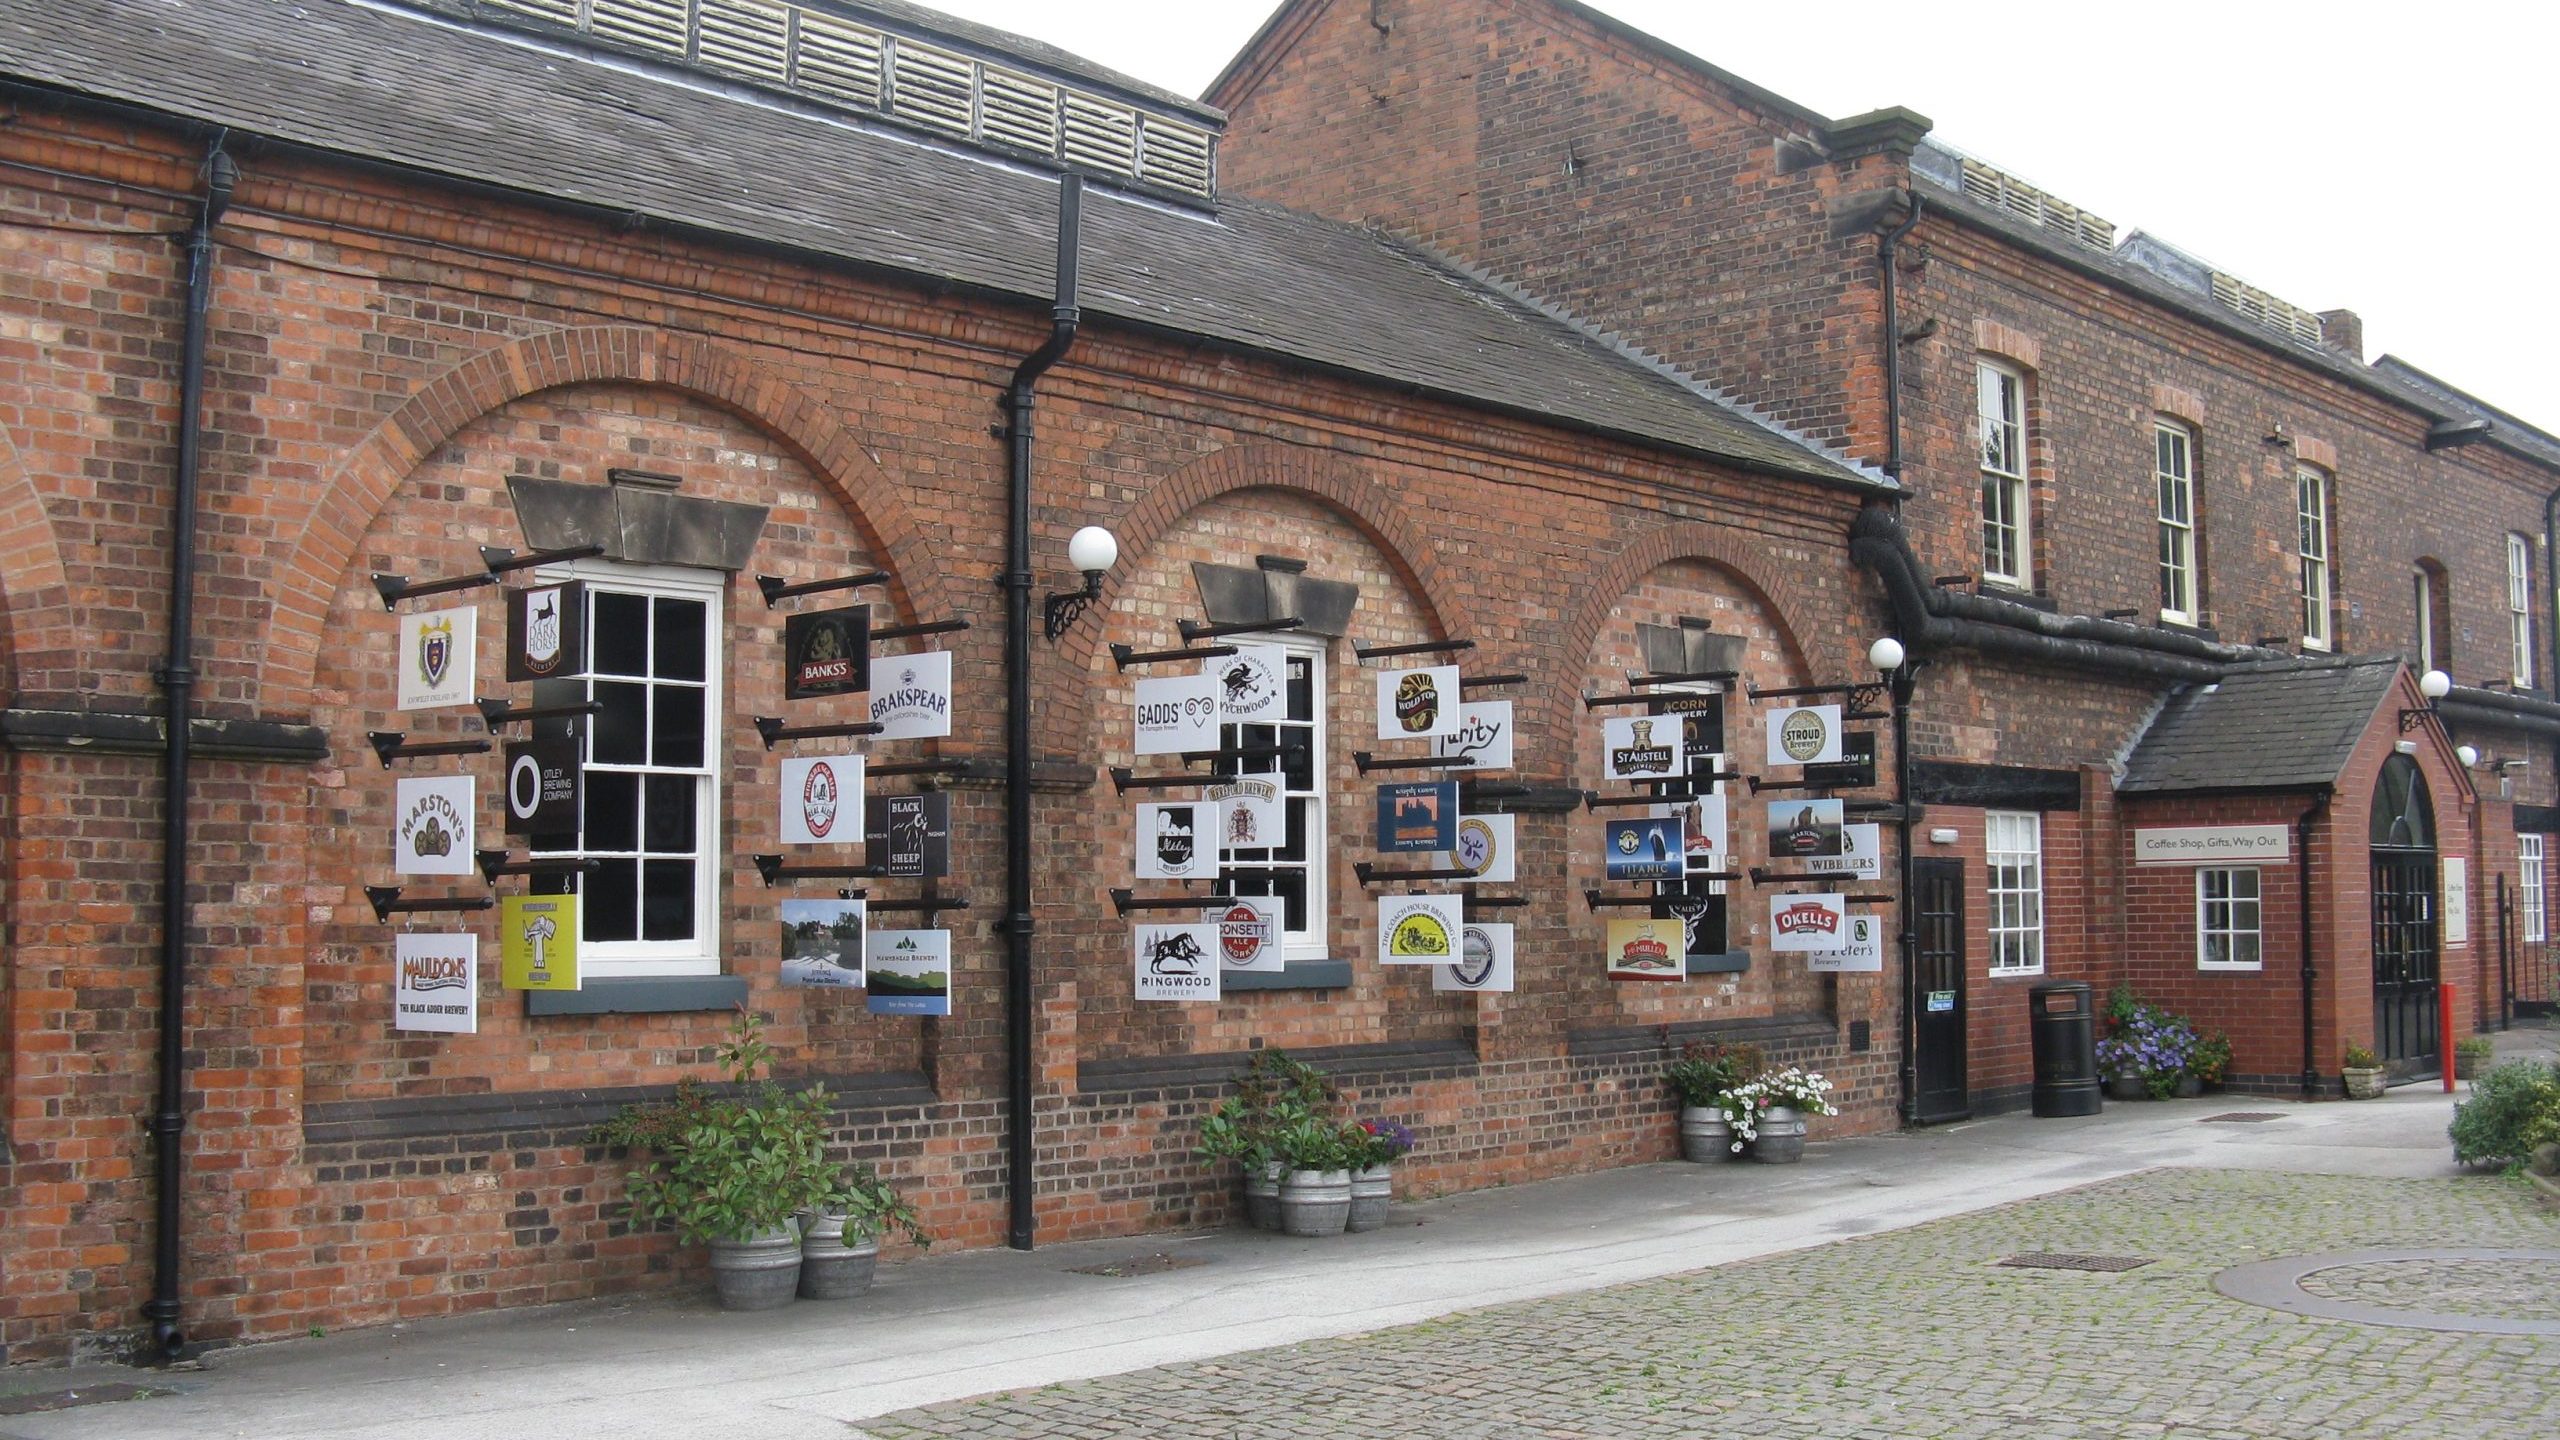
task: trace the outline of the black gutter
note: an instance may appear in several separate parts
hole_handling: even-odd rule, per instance
[[[2329,806],[2333,792],[2323,788],[2295,821],[2300,955],[2302,1051],[2301,1093],[2305,1099],[2316,1098],[2320,1089],[2315,1048],[2315,993],[2316,971],[2312,947],[2312,869],[2310,856],[2312,823]]]
[[[1879,237],[1878,260],[1880,266],[1886,379],[1886,457],[1882,467],[1887,477],[1899,482],[1904,464],[1900,352],[1902,343],[1898,318],[1898,286],[1894,264],[1901,241],[1920,223],[1926,203],[1915,189],[1908,193],[1908,216],[1901,224]]]
[[[1008,443],[1007,547],[1002,586],[1005,592],[1006,756],[1006,976],[1009,1246],[1030,1250],[1035,1240],[1035,1161],[1033,1091],[1033,915],[1031,893],[1031,617],[1033,580],[1031,553],[1031,477],[1036,383],[1074,343],[1081,317],[1077,302],[1081,180],[1072,173],[1061,178],[1052,333],[1015,370],[1004,397],[1004,436]]]
[[[1901,1042],[1902,1121],[1906,1124],[1917,1124],[1916,1010],[1919,1000],[1917,969],[1917,926],[1913,900],[1915,877],[1912,806],[1913,766],[1910,750],[1909,713],[1922,659],[1912,653],[1906,639],[1904,661],[1889,678],[1895,755],[1899,888],[1897,937],[1902,969]]]
[[[167,738],[163,783],[162,943],[158,1106],[149,1126],[155,1138],[156,1217],[153,1297],[141,1308],[161,1359],[176,1360],[186,1347],[180,1319],[186,1081],[185,1034],[192,703],[192,620],[207,322],[212,282],[213,230],[229,206],[239,173],[219,134],[207,149],[205,198],[185,240],[187,274],[178,419],[178,456],[171,502],[169,633],[165,658],[156,677],[166,696]]]

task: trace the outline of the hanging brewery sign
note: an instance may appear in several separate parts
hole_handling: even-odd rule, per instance
[[[1423,853],[1448,850],[1455,844],[1459,785],[1454,781],[1400,782],[1381,785],[1377,792],[1377,849],[1383,853]]]
[[[585,672],[585,613],[587,588],[583,582],[567,582],[522,588],[509,593],[507,680],[518,682],[578,676]]]
[[[1681,823],[1678,817],[1649,817],[1607,820],[1604,825],[1604,873],[1609,880],[1673,880],[1681,878],[1685,869]]]
[[[1236,971],[1276,972],[1285,969],[1284,942],[1280,911],[1262,900],[1239,898],[1216,905],[1204,912],[1204,921],[1215,924],[1219,933],[1218,956],[1221,968]]]
[[[1450,965],[1459,957],[1463,901],[1456,895],[1385,896],[1380,902],[1380,963]]]
[[[1815,953],[1839,949],[1845,936],[1848,918],[1845,897],[1839,893],[1814,893],[1806,894],[1774,894],[1769,897],[1770,917],[1770,947],[1774,952]]]
[[[863,812],[864,757],[858,754],[789,758],[781,761],[778,799],[780,840],[788,844],[855,844],[866,838],[855,821]]]
[[[1216,677],[1219,717],[1222,723],[1261,723],[1286,719],[1287,709],[1288,655],[1282,647],[1267,644],[1234,643],[1235,655],[1210,660],[1207,670]]]
[[[784,699],[791,700],[865,692],[871,688],[869,645],[869,606],[857,605],[837,609],[791,615],[785,622]]]
[[[861,988],[865,983],[864,968],[867,945],[867,900],[858,899],[785,899],[779,905],[782,934],[782,956],[778,982],[785,988]]]
[[[1809,954],[1807,962],[1809,971],[1815,973],[1877,973],[1883,969],[1883,940],[1880,919],[1870,914],[1852,914],[1846,920],[1840,949]]]
[[[1514,840],[1515,817],[1510,815],[1464,816],[1458,821],[1456,842],[1446,854],[1439,868],[1463,869],[1470,872],[1467,879],[1474,882],[1511,883],[1516,879]]]
[[[570,895],[508,895],[501,898],[500,923],[503,986],[508,989],[574,991],[580,989],[578,896]]]
[[[1793,799],[1767,801],[1768,853],[1773,858],[1833,857],[1843,855],[1844,802],[1837,799]]]
[[[1649,708],[1657,715],[1680,717],[1686,749],[1693,758],[1720,748],[1723,742],[1724,695],[1717,694],[1660,693]]]
[[[1377,677],[1377,718],[1379,738],[1389,740],[1455,736],[1463,726],[1459,667],[1443,666],[1380,673]]]
[[[1653,918],[1679,921],[1682,927],[1685,954],[1692,957],[1718,956],[1725,952],[1727,900],[1720,894],[1701,895],[1692,893],[1667,897],[1652,909]]]
[[[1138,878],[1183,880],[1213,878],[1220,872],[1217,845],[1218,805],[1208,802],[1141,803],[1137,808],[1137,845],[1135,871]]]
[[[1727,798],[1719,794],[1709,794],[1674,803],[1671,809],[1681,823],[1682,848],[1686,870],[1692,873],[1730,871]]]
[[[463,1034],[476,1033],[479,986],[476,935],[468,933],[402,933],[395,937],[394,1029]]]
[[[1207,786],[1203,794],[1220,807],[1220,842],[1226,850],[1267,849],[1285,843],[1285,816],[1279,784],[1275,780],[1244,778]]]
[[[401,615],[397,667],[397,708],[403,711],[469,703],[474,697],[476,609],[466,607]]]
[[[1832,705],[1780,708],[1766,715],[1767,735],[1766,758],[1768,764],[1791,766],[1837,763],[1842,759],[1841,727],[1842,706]]]
[[[1863,879],[1880,879],[1882,875],[1881,850],[1881,826],[1877,824],[1846,824],[1841,829],[1839,856],[1815,856],[1808,859],[1807,870],[1819,874],[1834,874]]]
[[[1460,707],[1460,726],[1454,734],[1435,738],[1432,753],[1436,756],[1466,756],[1475,762],[1465,773],[1472,775],[1511,769],[1514,765],[1512,701],[1465,701]]]
[[[474,872],[476,792],[472,776],[401,778],[395,785],[395,873],[403,875],[466,875]]]
[[[1135,686],[1134,752],[1139,755],[1168,754],[1218,749],[1218,679],[1210,674],[1139,679]]]
[[[889,878],[942,878],[950,873],[949,838],[949,795],[939,792],[925,794],[870,796],[865,805],[866,862],[883,866]]]
[[[880,739],[913,739],[945,737],[952,734],[952,700],[951,653],[945,650],[917,654],[874,657],[868,719],[882,727],[878,733]]]
[[[950,969],[950,932],[946,929],[914,930],[873,930],[869,931],[865,954],[866,1009],[869,1013],[944,1016],[951,1014]]]
[[[1468,922],[1463,928],[1460,957],[1456,963],[1434,967],[1433,986],[1435,991],[1511,992],[1514,988],[1514,925],[1507,923]]]
[[[1649,716],[1611,717],[1603,720],[1605,778],[1612,780],[1644,780],[1663,779],[1684,773],[1684,725],[1678,718]]]
[[[575,833],[579,829],[581,798],[580,741],[573,735],[507,743],[503,751],[507,835],[551,835]]]
[[[1685,979],[1685,937],[1681,923],[1675,919],[1612,919],[1606,925],[1607,973],[1611,980],[1679,981]]]
[[[1220,944],[1219,926],[1212,924],[1139,924],[1135,928],[1134,949],[1135,999],[1146,1001],[1213,1001],[1221,998],[1221,966],[1217,957]]]

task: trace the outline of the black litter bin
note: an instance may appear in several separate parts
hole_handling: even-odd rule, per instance
[[[2029,990],[2033,1063],[2032,1113],[2039,1117],[2073,1117],[2099,1114],[2103,1103],[2094,1050],[2094,1006],[2092,986],[2083,982],[2061,981],[2035,985]]]

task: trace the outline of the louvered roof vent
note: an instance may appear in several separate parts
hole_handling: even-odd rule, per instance
[[[1965,194],[2038,226],[2057,231],[2082,246],[2103,252],[2113,247],[2115,225],[2087,210],[2065,201],[2006,172],[1967,156],[1961,158],[1961,185]]]
[[[506,24],[571,30],[616,48],[691,66],[999,152],[1021,154],[1186,197],[1209,199],[1215,192],[1216,129],[1102,92],[883,28],[865,19],[790,0],[476,0],[475,13]]]

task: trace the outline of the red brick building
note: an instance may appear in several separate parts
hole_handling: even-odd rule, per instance
[[[1422,1135],[1408,1184],[1460,1188],[1670,1155],[1666,1049],[1693,1035],[1750,1036],[1838,1081],[1842,1132],[1890,1126],[1899,1096],[1892,974],[1822,974],[1770,950],[1745,886],[1672,985],[1611,982],[1587,888],[1649,900],[1602,875],[1600,714],[1578,698],[1627,692],[1630,675],[1721,673],[1723,746],[1755,774],[1763,690],[1858,680],[1881,613],[1848,541],[1887,478],[1824,447],[1846,424],[1782,428],[1572,319],[1572,301],[1460,266],[1413,242],[1244,198],[1215,184],[1220,115],[1052,51],[892,5],[627,3],[13,0],[0,5],[0,723],[7,955],[0,972],[0,1343],[10,1361],[245,1339],[665,1285],[696,1262],[620,1221],[621,1163],[587,1139],[599,1119],[700,1076],[738,1005],[768,1015],[784,1078],[830,1085],[846,1153],[878,1162],[953,1243],[1027,1242],[1218,1222],[1233,1181],[1193,1159],[1193,1123],[1256,1046],[1286,1044]],[[786,700],[785,623],[847,596],[769,600],[759,589],[870,572],[875,671],[951,653],[950,735],[868,743],[872,790],[949,805],[949,1015],[871,1014],[859,990],[783,988],[783,905],[843,883],[763,875],[751,856],[839,867],[856,853],[788,843],[781,767],[837,747],[759,732],[864,715],[860,699]],[[1177,768],[1133,752],[1133,685],[1111,648],[1179,649],[1181,621],[1250,622],[1288,613],[1283,843],[1237,855],[1234,887],[1280,898],[1285,968],[1230,976],[1217,1003],[1139,1001],[1131,926],[1108,892],[1134,885],[1136,805],[1108,773]],[[1512,702],[1517,761],[1473,806],[1511,820],[1517,947],[1511,992],[1438,988],[1431,967],[1379,965],[1371,831],[1374,647],[1466,641],[1457,662]],[[1026,585],[1073,591],[1066,537],[1102,523],[1121,548],[1092,614],[1030,650],[1030,764],[1011,769],[1006,736],[1008,385],[1054,338],[1062,170],[1082,175],[1080,329],[1035,390]],[[492,914],[397,907],[565,889],[562,870],[484,878],[469,853],[580,866],[577,990],[508,989]],[[471,936],[477,1000],[432,1005],[471,1034],[405,1029],[394,1012],[400,934]],[[582,772],[582,809],[548,815],[540,755],[517,836],[513,707],[597,706],[564,768]],[[507,681],[513,597],[584,582],[583,621],[524,602],[527,674],[584,641],[585,678]],[[1029,911],[1007,914],[1007,783],[1030,784]],[[555,558],[489,585],[402,599],[405,585],[489,576],[484,547]],[[926,898],[918,881],[875,878],[878,912]],[[1763,842],[1737,817],[1734,864],[1765,864]],[[403,783],[471,780],[444,810]]]
[[[1905,1113],[1926,1120],[2019,1101],[2029,1080],[2027,988],[2052,977],[2127,985],[2232,1036],[2237,1084],[2332,1090],[2345,1043],[2375,1044],[2403,1077],[2436,1073],[2438,981],[2457,985],[2457,1033],[2555,996],[2543,939],[2544,840],[2553,825],[2554,633],[2548,499],[2560,488],[2560,442],[2393,358],[2366,364],[2354,314],[2307,310],[1944,145],[1904,109],[1831,120],[1569,0],[1295,1],[1282,5],[1207,94],[1231,116],[1223,170],[1232,187],[1399,233],[1515,280],[1779,421],[1903,480],[1862,519],[1853,545],[1875,613],[1924,661],[1913,706],[1916,975],[1906,997],[1919,1027]],[[2450,695],[2430,708],[2412,681],[2444,670]]]

